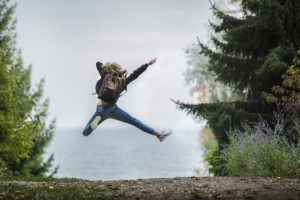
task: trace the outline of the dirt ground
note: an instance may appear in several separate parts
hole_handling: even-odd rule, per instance
[[[181,200],[190,199],[264,199],[268,200],[285,199],[289,199],[300,200],[300,179],[267,178],[231,177],[179,177],[177,178],[168,178],[146,179],[130,180],[108,181],[86,181],[82,180],[73,182],[65,182],[61,181],[57,182],[38,182],[16,181],[0,182],[3,184],[10,184],[13,182],[13,184],[23,185],[36,187],[43,186],[51,186],[75,185],[83,188],[86,187],[96,187],[103,188],[123,199],[144,199],[148,200],[153,199],[157,200],[161,199],[166,200],[170,199],[171,200],[177,199]]]
[[[98,182],[100,185],[127,199],[181,199],[179,200],[188,199],[274,199],[300,199],[300,179],[265,178],[251,178],[229,177],[185,177],[183,178],[176,178],[146,179],[142,179],[126,181],[127,180],[119,181]]]

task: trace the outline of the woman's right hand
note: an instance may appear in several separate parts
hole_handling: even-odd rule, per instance
[[[101,67],[103,64],[102,63],[98,61],[97,63],[96,61],[96,66],[99,67]]]
[[[154,64],[155,63],[157,58],[155,58],[151,60],[147,63],[150,65]]]

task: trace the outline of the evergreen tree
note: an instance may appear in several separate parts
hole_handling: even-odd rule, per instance
[[[54,120],[50,124],[46,124],[48,105],[48,100],[42,100],[44,80],[38,84],[37,88],[31,88],[31,67],[24,67],[20,52],[16,48],[16,41],[14,13],[16,6],[12,4],[9,0],[1,0],[0,3],[0,176],[9,175],[31,175],[38,176],[45,175],[51,166],[51,161],[54,159],[52,154],[45,163],[43,159],[44,148],[51,140],[54,128]],[[56,169],[53,172],[55,173]]]
[[[266,119],[270,119],[275,106],[274,104],[267,104],[260,95],[264,92],[269,92],[273,86],[282,83],[281,76],[292,63],[293,59],[296,55],[297,48],[300,47],[300,1],[296,0],[241,0],[240,5],[241,11],[240,15],[231,15],[220,10],[212,5],[213,13],[216,18],[216,22],[209,22],[213,32],[211,39],[213,46],[207,46],[199,41],[200,54],[208,60],[207,65],[208,70],[213,73],[220,82],[230,87],[236,92],[244,96],[243,100],[235,101],[198,104],[188,104],[177,101],[178,107],[187,111],[187,112],[207,120],[209,126],[213,129],[219,144],[228,143],[228,138],[225,133],[231,129],[239,127],[241,121],[257,121],[259,115]]]

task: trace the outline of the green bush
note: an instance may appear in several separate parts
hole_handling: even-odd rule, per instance
[[[285,131],[282,120],[278,120],[273,129],[271,128],[263,121],[257,123],[252,126],[246,125],[242,131],[235,131],[229,135],[230,144],[224,151],[225,168],[228,174],[232,176],[260,176],[277,177],[300,178],[300,148],[299,139],[290,142],[284,134]],[[299,125],[296,123],[295,127]]]
[[[205,159],[209,164],[210,165],[208,170],[210,174],[212,174],[216,176],[219,176],[226,175],[225,165],[224,154],[220,151],[218,147],[216,147],[209,151],[210,152],[206,155]]]

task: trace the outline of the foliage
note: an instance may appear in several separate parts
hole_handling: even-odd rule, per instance
[[[272,111],[276,108],[276,104],[267,104],[261,96],[262,92],[268,91],[275,85],[279,85],[281,81],[280,77],[291,64],[292,59],[295,57],[297,48],[300,46],[300,2],[295,0],[242,0],[239,5],[240,9],[240,13],[223,12],[214,5],[211,6],[216,20],[210,22],[210,26],[213,32],[210,39],[210,44],[205,44],[199,41],[199,58],[208,70],[215,78],[214,80],[218,81],[243,98],[201,103],[199,104],[187,104],[177,101],[178,107],[185,110],[190,114],[195,115],[208,121],[208,124],[215,134],[220,146],[228,141],[228,136],[225,134],[232,128],[237,128],[241,126],[241,121],[254,122],[261,116],[270,122],[272,114]],[[195,71],[204,66],[195,65]]]
[[[7,165],[1,158],[0,160],[0,177],[7,176],[9,175],[9,171],[7,167]]]
[[[214,133],[210,130],[212,129],[205,128],[203,130],[202,128],[201,134],[202,132],[201,137],[202,143],[205,149],[205,153],[206,153],[218,146],[217,141],[216,141]]]
[[[199,56],[199,52],[200,50],[198,45],[193,45],[187,49],[186,48],[186,52],[188,59],[188,68],[185,73],[186,83],[190,85],[193,85],[190,91],[190,95],[197,95],[198,102],[204,103],[208,103],[224,101],[231,101],[235,99],[242,99],[238,94],[233,92],[230,88],[221,82],[216,80],[216,76],[212,72],[208,70],[208,61],[203,56]]]
[[[263,91],[262,96],[267,102],[271,103],[275,103],[275,102],[279,104],[285,112],[300,110],[300,48],[297,53],[298,55],[293,60],[293,65],[289,66],[285,73],[281,76],[283,80],[281,85],[277,85],[272,87],[271,90],[272,93],[268,93],[264,92]]]
[[[228,138],[226,133],[224,130],[228,131],[240,125],[242,119],[247,119],[248,122],[256,122],[258,117],[256,112],[257,112],[262,110],[266,112],[260,114],[265,118],[272,119],[272,114],[267,112],[272,105],[264,104],[259,104],[259,102],[255,101],[250,104],[242,101],[231,102],[229,103],[224,102],[216,103],[210,103],[196,104],[198,105],[184,103],[177,101],[175,101],[179,109],[186,111],[188,115],[189,114],[193,115],[200,119],[206,119],[209,126],[215,134],[218,142],[222,141],[224,143],[228,143]]]
[[[48,112],[47,112],[49,101],[42,99],[44,81],[42,80],[35,89],[31,87],[31,67],[25,68],[19,51],[16,48],[15,21],[13,17],[16,6],[12,4],[9,0],[2,0],[0,3],[0,169],[0,175],[15,175],[19,174],[26,175],[35,175],[33,176],[44,175],[49,169],[54,156],[51,156],[45,163],[42,157],[45,147],[51,140],[54,128],[54,120],[48,126],[46,123]]]
[[[211,161],[212,151],[216,150],[214,149],[219,147],[218,146],[218,145],[214,134],[211,129],[207,128],[203,128],[201,131],[201,143],[204,148],[203,150],[205,160],[204,165],[207,170],[208,170],[209,174],[214,174],[212,170],[211,171],[212,166]]]
[[[300,144],[293,141],[289,141],[287,137],[285,137],[287,130],[284,129],[284,124],[283,115],[275,113],[274,124],[273,129],[263,120],[250,126],[245,124],[242,130],[234,131],[229,135],[230,144],[224,151],[225,168],[229,175],[236,176],[258,176],[277,177],[300,178]],[[300,128],[300,123],[295,123],[294,127],[298,129]],[[300,139],[300,131],[298,134],[298,139]]]
[[[224,154],[223,154],[219,148],[220,147],[215,147],[214,149],[210,150],[205,159],[210,165],[209,169],[209,173],[210,173],[216,176],[221,175],[221,176],[226,175],[225,164]]]

